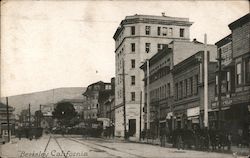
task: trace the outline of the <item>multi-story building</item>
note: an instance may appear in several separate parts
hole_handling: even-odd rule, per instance
[[[159,135],[159,127],[163,127],[168,126],[168,129],[172,130],[174,127],[173,121],[169,119],[173,116],[173,99],[174,93],[173,75],[172,73],[174,66],[178,64],[187,58],[195,54],[196,52],[204,50],[204,44],[194,39],[193,41],[174,41],[168,44],[168,48],[162,50],[149,59],[149,87],[150,109],[150,130],[152,134],[157,136],[157,132]],[[216,54],[216,46],[208,44],[207,49],[210,53],[210,58],[215,62]],[[147,89],[147,67],[145,62],[141,67],[144,71],[145,76],[144,79],[145,85],[145,89]],[[147,114],[146,108],[147,104],[145,101],[144,110]],[[145,125],[147,121],[146,114],[144,117]],[[145,98],[147,98],[147,93],[145,90]]]
[[[173,70],[174,88],[174,101],[173,108],[174,124],[175,128],[185,128],[183,127],[191,128],[195,125],[199,127],[203,127],[204,105],[204,67],[203,63],[204,59],[204,51],[200,51],[176,65],[175,65]],[[210,60],[208,60],[208,109],[211,110],[211,102],[214,98],[215,91],[214,90],[215,78],[215,74],[217,63],[210,56]],[[212,52],[216,54],[216,51]]]
[[[232,45],[234,65],[235,72],[234,76],[235,86],[235,93],[233,93],[231,97],[232,99],[232,103],[230,109],[230,118],[228,124],[230,124],[230,128],[232,131],[232,133],[237,133],[242,135],[244,140],[250,137],[250,28],[250,15],[249,13],[228,25],[232,32]]]
[[[77,113],[77,114],[81,116],[82,114],[83,109],[83,105],[84,99],[64,99],[59,102],[67,102],[71,103],[74,107],[74,108]]]
[[[99,103],[98,105],[99,94],[101,91],[110,90],[111,90],[111,83],[105,83],[101,81],[94,83],[88,86],[86,90],[83,94],[86,98],[86,102],[83,104],[86,104],[84,111],[84,119],[87,120],[97,120],[98,116],[98,111]]]
[[[217,53],[218,59],[219,59],[221,55],[221,70],[219,73],[219,66],[218,64],[216,73],[215,92],[215,99],[213,100],[211,105],[212,109],[210,112],[210,126],[213,126],[218,128],[219,108],[219,103],[218,99],[219,91],[219,74],[221,75],[220,79],[221,85],[221,114],[220,118],[222,123],[230,117],[229,113],[229,109],[232,102],[231,95],[235,90],[235,79],[234,77],[235,73],[234,64],[232,56],[232,34],[231,34],[216,42],[215,44],[217,47]]]
[[[141,71],[139,67],[143,64],[140,62],[144,62],[155,54],[161,49],[174,40],[179,41],[189,41],[189,29],[192,24],[188,18],[181,18],[165,16],[165,15],[160,16],[138,15],[137,14],[132,16],[128,16],[123,20],[122,20],[113,37],[115,41],[116,78],[115,103],[116,108],[115,115],[116,119],[115,124],[115,136],[124,136],[124,115],[123,106],[125,105],[126,109],[126,128],[130,135],[134,136],[139,138],[140,121],[139,117],[140,109],[140,102],[144,103],[144,97],[140,100],[140,96],[141,92],[144,93],[143,82],[142,80],[144,75],[142,69]],[[123,102],[123,96],[126,96],[125,104]],[[125,90],[125,95],[123,95],[123,87]],[[123,85],[123,81],[125,81],[125,88]],[[144,122],[141,122],[142,127],[143,126]]]
[[[7,135],[7,111],[6,107],[7,109],[6,105],[0,102],[0,135]],[[10,122],[9,126],[12,134],[13,132],[14,134],[15,122],[15,117],[13,113],[14,112],[14,108],[10,106],[9,107],[9,124]]]

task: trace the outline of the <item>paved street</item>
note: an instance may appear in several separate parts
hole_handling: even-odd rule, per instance
[[[231,154],[229,154],[206,152],[197,151],[189,150],[179,150],[172,148],[162,148],[158,146],[151,145],[127,142],[123,142],[118,140],[107,140],[90,138],[88,139],[82,138],[78,136],[67,136],[63,137],[59,135],[46,135],[39,139],[31,141],[23,138],[22,140],[15,139],[10,143],[1,146],[1,155],[8,158],[17,157],[23,158],[54,157],[80,158],[85,157],[101,157],[99,158],[108,157],[137,157],[142,158],[155,157],[153,158],[159,157],[180,158],[184,157],[201,158],[201,157],[208,158],[226,158],[235,157]]]

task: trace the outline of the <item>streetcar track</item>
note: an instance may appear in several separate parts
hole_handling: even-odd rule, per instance
[[[51,134],[49,138],[49,139],[45,147],[44,152],[45,153],[49,144],[49,143],[51,139]]]
[[[82,145],[84,145],[95,150],[92,151],[99,152],[105,152],[111,156],[113,156],[117,158],[122,158],[122,157],[114,155],[104,150],[99,149],[92,146],[88,144],[84,143],[83,142],[76,139],[70,138],[66,138],[69,140],[73,141]]]
[[[119,152],[127,154],[140,158],[146,158],[146,157],[135,154],[132,154],[128,152],[116,149],[116,148],[109,147],[102,145],[91,142],[90,144],[91,144],[105,148],[107,148],[107,149]],[[88,145],[85,143],[79,141],[79,140],[71,138],[67,138],[70,140],[77,142],[81,144],[83,144],[90,147],[90,145]],[[91,148],[93,148],[92,146]]]
[[[55,141],[59,147],[63,154],[65,158],[67,158],[66,154],[65,153],[59,143],[55,137],[53,137]]]
[[[59,143],[55,137],[50,135],[49,139],[45,147],[44,152],[45,153],[51,140],[51,138],[53,138],[60,149],[63,154],[65,158],[67,158],[66,154],[65,153]],[[1,157],[0,156],[0,158],[1,158]]]

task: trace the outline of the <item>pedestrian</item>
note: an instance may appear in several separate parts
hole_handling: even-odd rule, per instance
[[[162,129],[161,127],[160,132],[160,138],[161,146],[160,144],[161,147],[165,147],[165,135],[166,133],[163,127]]]
[[[230,131],[227,135],[227,148],[229,152],[231,150],[232,138]]]

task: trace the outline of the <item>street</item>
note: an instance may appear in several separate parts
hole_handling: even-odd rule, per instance
[[[31,141],[27,139],[23,138],[21,140],[15,139],[10,143],[5,144],[1,146],[1,150],[0,152],[3,158],[17,158],[15,157],[24,158],[36,158],[43,157],[47,158],[49,157],[53,158],[57,157],[68,158],[99,157],[101,158],[106,157],[133,157],[144,158],[159,157],[180,158],[184,157],[201,158],[214,158],[224,158],[233,157],[233,154],[228,154],[208,152],[204,152],[191,150],[178,150],[174,148],[163,148],[158,146],[145,144],[136,143],[128,142],[124,142],[120,140],[114,140],[98,138],[83,138],[79,136],[72,136],[50,135],[46,135],[39,139],[34,139]]]

